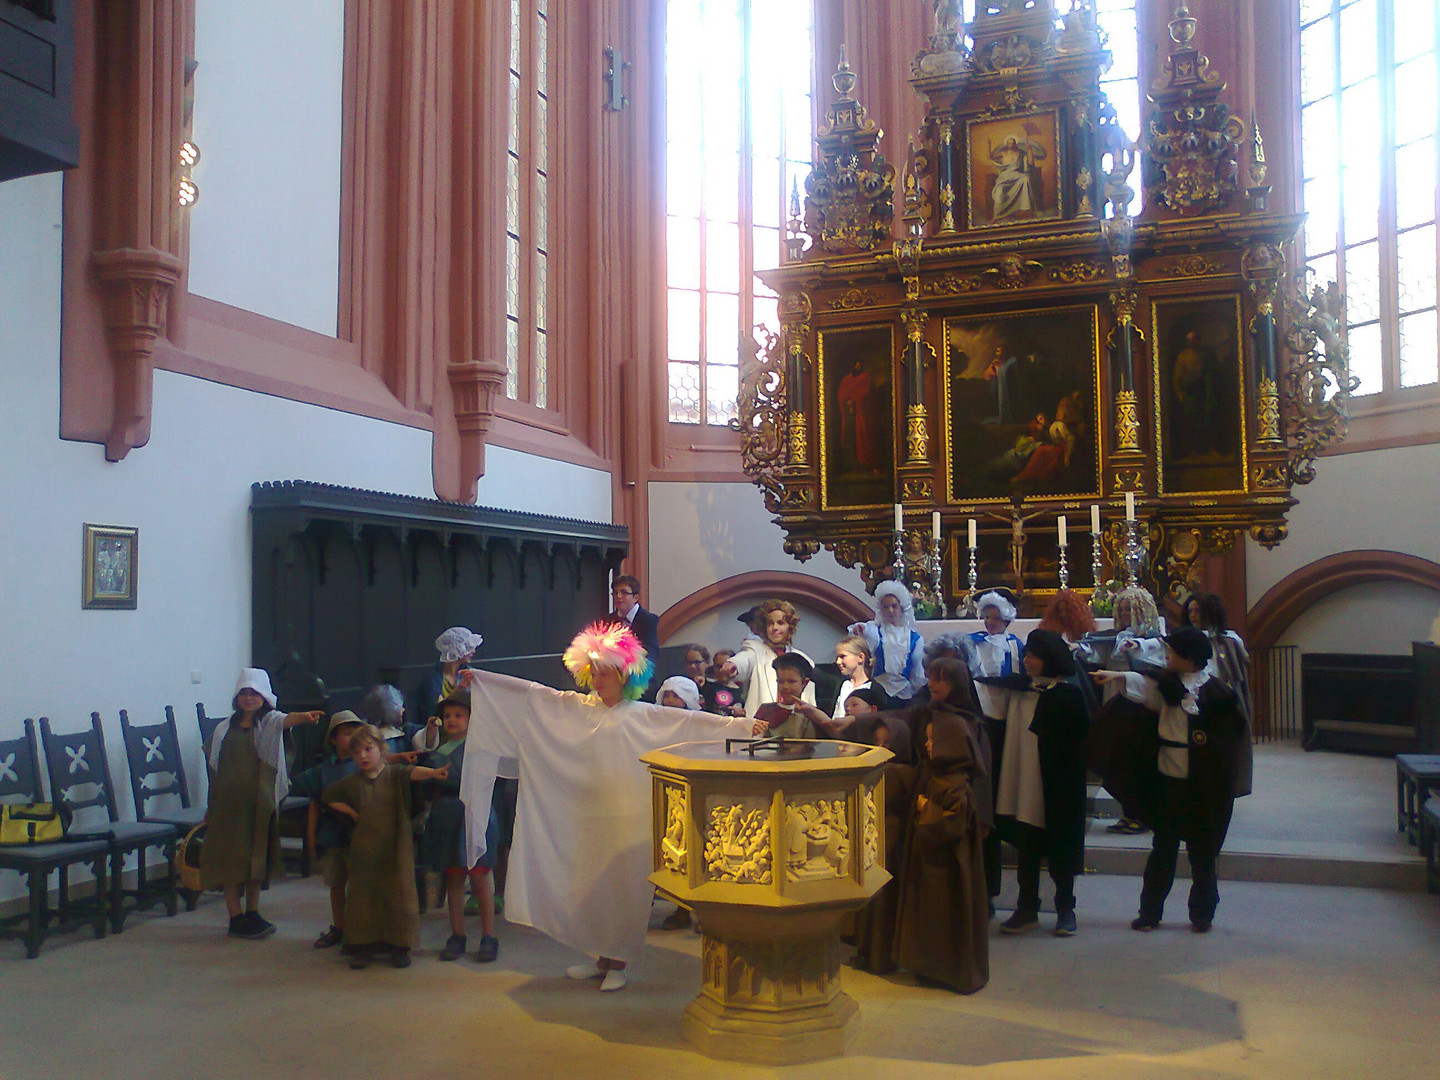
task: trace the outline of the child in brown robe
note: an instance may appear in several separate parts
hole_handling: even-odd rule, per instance
[[[411,813],[411,782],[448,779],[448,765],[439,769],[386,763],[386,743],[378,728],[362,724],[350,737],[350,748],[357,771],[326,788],[322,799],[330,808],[354,821],[349,850],[349,874],[346,891],[344,937],[353,968],[363,969],[376,952],[388,951],[395,968],[410,966],[410,949],[418,943],[418,896],[416,891]]]
[[[855,717],[853,730],[847,736],[854,741],[889,749],[894,756],[884,767],[885,866],[893,876],[856,916],[854,967],[877,974],[886,974],[896,970],[895,951],[896,912],[899,889],[899,864],[904,836],[904,825],[911,799],[914,770],[911,751],[909,724],[903,715],[880,713],[869,700],[870,690],[857,690],[846,699],[846,709]],[[868,711],[858,711],[862,703]]]
[[[943,658],[932,663],[928,687],[936,704],[922,710],[927,714],[917,718],[915,736],[923,741],[900,855],[896,955],[899,965],[922,978],[940,983],[962,993],[973,993],[988,983],[988,904],[982,843],[990,828],[989,751],[979,716],[961,711],[951,703],[967,673],[960,662]]]

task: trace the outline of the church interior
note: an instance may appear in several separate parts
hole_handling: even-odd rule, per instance
[[[1440,4],[1435,0],[144,0],[0,0],[0,493],[0,603],[9,627],[0,661],[0,802],[56,800],[90,751],[106,773],[105,838],[37,870],[0,840],[0,973],[15,992],[0,1019],[5,1076],[496,1075],[1199,1077],[1432,1076],[1440,1006],[1440,348]],[[781,597],[799,614],[789,646],[827,663],[892,578],[909,587],[921,638],[986,632],[981,594],[1004,589],[1022,637],[1060,596],[1078,594],[1114,636],[1121,590],[1148,589],[1169,629],[1190,624],[1191,597],[1212,597],[1243,647],[1255,774],[1224,839],[1214,931],[1131,933],[1150,836],[1106,829],[1125,810],[1091,777],[1076,937],[1010,936],[990,925],[988,986],[964,996],[905,974],[842,970],[860,1016],[841,1058],[773,1068],[702,1055],[680,1033],[706,949],[699,934],[660,928],[675,906],[662,895],[626,994],[586,994],[559,976],[574,951],[498,914],[499,961],[436,964],[444,920],[432,903],[410,971],[353,973],[311,943],[330,918],[304,807],[282,828],[289,873],[266,888],[272,941],[227,939],[223,903],[207,893],[118,916],[105,900],[165,886],[176,842],[126,848],[105,887],[106,846],[146,825],[145,756],[173,746],[191,825],[204,816],[211,724],[232,713],[236,672],[265,668],[282,712],[357,710],[374,684],[394,684],[413,704],[446,626],[477,631],[476,668],[571,690],[562,655],[577,630],[609,613],[624,580],[655,627],[657,676],[685,675],[689,648],[739,649],[758,603]],[[292,770],[323,753],[321,728],[286,735]],[[79,925],[35,935],[34,905],[67,906]],[[1008,868],[999,917],[1022,904]]]

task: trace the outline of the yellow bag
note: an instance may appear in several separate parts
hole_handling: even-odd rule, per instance
[[[71,818],[71,812],[65,804],[40,803],[0,804],[0,845],[16,846],[55,843],[64,840]]]

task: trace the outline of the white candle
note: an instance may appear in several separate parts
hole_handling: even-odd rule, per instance
[[[894,504],[894,531],[898,533],[903,531],[903,509],[901,504]]]
[[[1100,509],[1098,504],[1092,504],[1090,508],[1090,517],[1092,534],[1098,534],[1101,528],[1100,519]]]
[[[977,547],[977,525],[975,519],[969,519],[968,524],[968,545],[971,549]]]
[[[1127,522],[1131,522],[1135,521],[1135,497],[1133,492],[1126,492],[1125,496],[1126,518]]]
[[[1060,515],[1057,519],[1057,523],[1058,543],[1060,547],[1065,547],[1067,543],[1067,520],[1065,515]]]
[[[941,517],[939,511],[932,511],[932,536],[937,539],[941,537]]]

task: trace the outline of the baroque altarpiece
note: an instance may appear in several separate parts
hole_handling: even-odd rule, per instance
[[[1334,287],[1313,289],[1297,269],[1299,216],[1271,213],[1261,133],[1222,101],[1227,83],[1196,46],[1197,22],[1181,2],[1170,25],[1170,55],[1150,88],[1140,137],[1122,131],[1099,83],[1111,60],[1092,8],[1078,1],[1062,16],[1050,0],[981,0],[972,22],[960,26],[956,4],[936,0],[933,31],[913,62],[911,83],[927,106],[898,171],[882,151],[883,132],[854,94],[859,76],[841,56],[802,211],[794,198],[786,262],[761,276],[780,294],[781,321],[741,376],[743,462],[786,534],[785,550],[803,561],[825,547],[872,584],[896,571],[891,505],[906,508],[900,542],[909,577],[930,552],[932,511],[940,515],[947,602],[963,591],[967,522],[977,521],[982,580],[1014,586],[1034,605],[1057,586],[1056,516],[1068,513],[1080,550],[1070,585],[1090,588],[1090,506],[1103,507],[1102,579],[1122,560],[1124,496],[1130,492],[1140,510],[1128,553],[1156,592],[1183,599],[1200,556],[1227,551],[1244,532],[1267,547],[1284,540],[1293,487],[1310,481],[1317,452],[1343,435],[1349,379]]]

